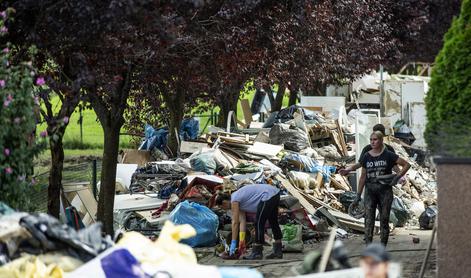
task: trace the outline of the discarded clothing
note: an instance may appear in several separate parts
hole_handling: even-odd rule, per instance
[[[301,171],[312,173],[321,173],[325,182],[328,182],[330,178],[330,174],[335,173],[337,167],[331,166],[321,166],[315,159],[302,155],[294,153],[286,155],[282,160],[281,164],[291,167],[291,169]]]
[[[260,172],[260,171],[264,169],[260,166],[249,162],[240,162],[235,168],[231,169],[233,172],[241,174],[254,173]]]
[[[47,214],[41,213],[39,214],[32,214],[21,218],[20,225],[26,228],[32,234],[32,238],[27,239],[22,245],[20,250],[31,254],[53,251],[64,251],[73,257],[79,258],[83,261],[91,260],[101,252],[111,246],[112,242],[101,237],[101,223],[96,223],[83,229],[78,231],[66,225],[61,223],[55,218]]]
[[[436,219],[438,212],[438,210],[436,206],[430,206],[425,209],[425,211],[420,215],[419,220],[419,224],[421,229],[433,229],[434,224],[435,226]]]
[[[179,135],[181,140],[193,140],[197,139],[199,131],[199,122],[196,118],[192,117],[193,118],[189,118],[182,120],[180,127],[180,133]]]
[[[162,150],[164,150],[167,143],[168,129],[166,128],[154,129],[151,125],[147,124],[145,126],[145,138],[143,142],[139,148],[139,150],[149,150],[149,151],[155,148]]]
[[[212,152],[206,152],[202,153],[198,153],[194,154],[190,157],[190,162],[191,166],[194,171],[203,172],[207,174],[212,175],[215,173],[217,166],[216,162],[214,158],[214,153]]]

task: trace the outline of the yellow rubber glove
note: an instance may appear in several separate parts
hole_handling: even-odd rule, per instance
[[[238,251],[239,255],[240,255],[244,254],[246,250],[246,246],[245,241],[246,232],[239,232],[239,242]]]

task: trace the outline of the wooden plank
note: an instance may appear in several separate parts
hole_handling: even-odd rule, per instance
[[[317,187],[321,187],[323,181],[323,177],[322,173],[318,172],[317,174],[316,181],[316,185]]]
[[[239,124],[242,128],[246,128],[247,127],[245,123],[237,119],[236,121],[238,125]]]
[[[241,99],[240,102],[243,113],[245,124],[245,128],[249,127],[251,122],[252,122],[252,115],[253,117],[250,107],[249,100],[247,99]]]
[[[330,182],[333,186],[333,187],[337,189],[341,189],[345,191],[349,191],[350,189],[348,185],[338,181],[337,179],[336,181],[336,177],[338,177],[338,174],[331,176],[330,181]]]
[[[334,122],[336,122],[337,129],[340,137],[340,141],[344,155],[347,155],[348,153],[347,146],[345,141],[345,137],[342,128],[340,126],[338,119]]]
[[[341,145],[340,138],[340,137],[337,130],[336,129],[334,130],[330,130],[330,135],[333,141],[340,153],[341,154],[344,156],[346,155]]]
[[[127,149],[123,151],[122,162],[120,163],[127,164],[136,164],[140,166],[141,166],[152,160],[151,156],[150,151],[141,150]]]
[[[89,213],[92,218],[96,220],[97,212],[97,207],[98,205],[96,200],[95,200],[91,191],[88,187],[87,189],[83,190],[80,190],[76,192],[82,203],[87,213]]]
[[[300,203],[306,211],[310,214],[315,214],[316,210],[312,204],[306,200],[304,196],[286,179],[281,176],[282,175],[277,175],[277,178],[289,193],[294,197],[298,199]]]
[[[299,200],[304,209],[310,214],[314,214],[316,211],[316,207],[323,207],[327,208],[329,213],[333,215],[339,222],[352,229],[359,231],[364,232],[364,222],[349,215],[333,208],[331,206],[324,202],[299,190],[295,187],[287,180],[280,175],[278,175],[277,178],[290,194]],[[375,224],[376,230],[379,226],[378,220]]]
[[[317,207],[326,207],[331,214],[338,219],[341,220],[347,221],[358,224],[363,225],[363,222],[349,215],[331,207],[331,206],[324,202],[318,199],[303,192],[300,193],[306,197],[306,198],[315,203],[317,203]]]
[[[317,112],[322,112],[323,108],[322,110],[322,107],[311,106],[307,106],[302,108],[304,108],[304,109]]]
[[[316,208],[323,207],[327,208],[330,213],[333,211],[341,213],[341,212],[334,208],[333,208],[328,204],[319,199],[304,192],[300,191],[301,194]]]
[[[364,224],[362,224],[356,223],[341,219],[338,219],[341,224],[353,230],[363,232],[364,234],[365,229]]]

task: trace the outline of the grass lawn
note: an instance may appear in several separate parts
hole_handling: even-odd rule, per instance
[[[81,138],[80,126],[79,122],[80,114],[78,109],[72,114],[64,136],[64,145],[66,160],[68,157],[87,156],[96,156],[101,157],[103,150],[103,131],[95,113],[93,110],[86,110],[82,111],[83,120],[82,135],[82,141]],[[132,136],[122,135],[120,138],[120,148],[137,148],[137,146],[131,143]],[[45,150],[38,158],[38,164],[46,164],[50,156],[49,150]],[[251,104],[256,91],[246,89],[240,98],[247,98]],[[243,112],[239,101],[237,108],[237,115],[238,119],[243,121]],[[208,118],[202,117],[200,120],[200,130],[202,130],[206,125]],[[60,101],[58,97],[53,97],[52,102],[54,108],[59,109],[58,104]],[[46,129],[46,124],[44,123],[38,126],[38,133]],[[288,105],[288,93],[283,100],[283,106]],[[214,112],[219,113],[219,108],[215,107]],[[210,111],[204,114],[210,115]]]
[[[81,139],[81,134],[79,121],[80,117],[78,109],[72,114],[64,136],[64,149],[103,149],[103,130],[94,111],[92,110],[86,110],[82,111],[83,124],[82,125],[82,134],[83,142]],[[131,137],[129,136],[122,135],[120,139],[120,145],[123,147],[129,147]],[[46,124],[44,123],[38,126],[38,132],[46,130]],[[52,102],[55,106],[59,101],[59,97],[54,97]]]

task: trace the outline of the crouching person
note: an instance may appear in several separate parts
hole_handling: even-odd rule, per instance
[[[217,199],[217,204],[227,209],[231,208],[232,216],[232,239],[230,247],[230,257],[235,254],[237,246],[237,240],[239,235],[239,253],[242,253],[245,248],[245,237],[246,221],[245,212],[256,213],[255,228],[255,242],[253,245],[251,254],[242,258],[252,260],[258,260],[263,258],[263,250],[265,225],[268,220],[275,240],[272,253],[266,256],[266,259],[281,259],[283,255],[282,252],[282,233],[278,221],[278,211],[280,199],[280,190],[272,185],[264,184],[248,184],[231,194],[233,195],[223,194],[219,195]]]

